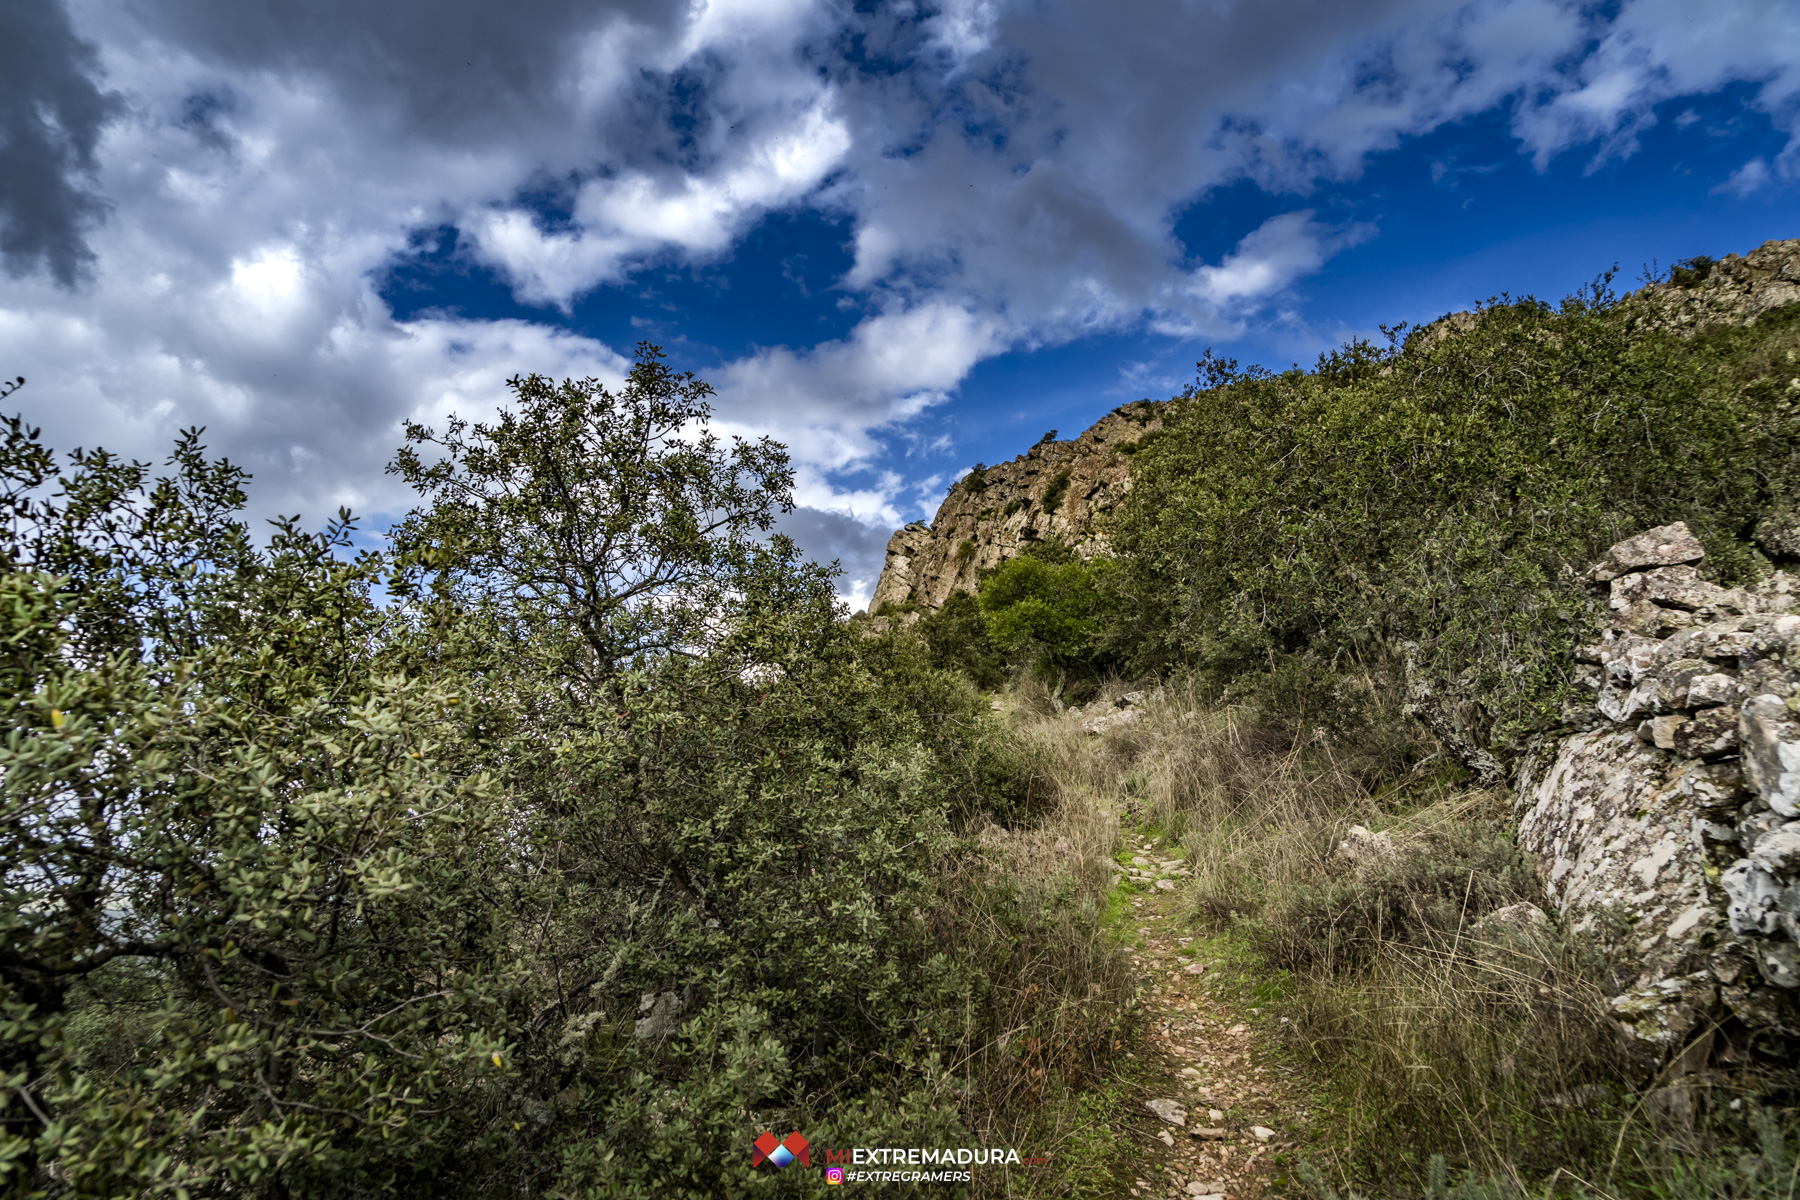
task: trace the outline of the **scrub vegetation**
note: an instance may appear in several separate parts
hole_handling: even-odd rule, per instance
[[[1133,488],[1098,558],[1039,545],[913,626],[870,637],[834,600],[834,578],[773,530],[794,481],[782,446],[703,436],[710,389],[644,345],[623,388],[522,376],[497,422],[410,428],[390,467],[419,497],[383,551],[366,550],[347,512],[314,534],[296,518],[259,538],[241,517],[248,477],[185,434],[162,470],[95,451],[57,456],[21,418],[0,427],[0,663],[10,715],[0,775],[0,1192],[24,1196],[690,1196],[825,1193],[823,1172],[752,1167],[750,1140],[800,1130],[814,1146],[1010,1146],[1047,1163],[975,1174],[985,1195],[1123,1195],[1143,1188],[1145,1039],[1157,1001],[1130,961],[1144,885],[1122,877],[1121,838],[1156,837],[1187,864],[1169,904],[1249,990],[1221,993],[1311,1088],[1310,1109],[1258,1179],[1291,1194],[1773,1196],[1793,1180],[1776,1073],[1703,1121],[1649,1109],[1603,1018],[1608,964],[1556,934],[1476,928],[1486,914],[1539,894],[1491,778],[1575,699],[1568,654],[1600,617],[1577,572],[1618,536],[1685,519],[1729,576],[1768,569],[1750,537],[1760,516],[1800,502],[1800,306],[1744,326],[1678,334],[1601,284],[1557,308],[1516,300],[1277,375],[1213,359],[1132,454]],[[1333,852],[1353,823],[1395,833],[1401,853],[1352,868]],[[1063,706],[1108,713],[1135,680],[1139,719],[1090,735]]]

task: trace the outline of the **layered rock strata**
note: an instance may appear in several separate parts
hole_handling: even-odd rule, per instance
[[[1161,404],[1142,401],[1119,408],[1073,440],[1041,442],[1011,461],[975,471],[954,485],[931,523],[910,523],[890,538],[886,560],[871,600],[871,613],[888,608],[910,611],[936,610],[956,591],[973,592],[982,571],[999,565],[1035,542],[1059,541],[1086,558],[1107,549],[1103,517],[1128,491],[1130,455],[1143,436],[1161,427]]]
[[[1800,581],[1780,570],[1751,588],[1723,588],[1703,578],[1705,550],[1683,523],[1620,542],[1588,578],[1609,590],[1614,620],[1600,642],[1580,654],[1595,701],[1583,724],[1520,773],[1521,844],[1537,857],[1545,892],[1574,928],[1596,936],[1637,966],[1638,975],[1611,1001],[1615,1014],[1649,1061],[1665,1060],[1730,1016],[1752,1031],[1800,1036],[1800,770]]]

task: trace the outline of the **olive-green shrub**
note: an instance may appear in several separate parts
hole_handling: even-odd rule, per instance
[[[1788,353],[1800,342],[1800,305],[1765,314],[1754,324],[1686,336],[1661,324],[1653,310],[1612,296],[1604,281],[1555,309],[1533,300],[1497,302],[1378,347],[1359,341],[1323,357],[1314,371],[1240,371],[1208,356],[1201,386],[1177,398],[1134,459],[1134,485],[1118,515],[1114,536],[1140,617],[1139,663],[1180,663],[1238,682],[1291,655],[1306,655],[1320,670],[1409,672],[1438,734],[1461,752],[1510,749],[1554,722],[1577,693],[1570,682],[1572,648],[1595,633],[1601,606],[1579,575],[1615,539],[1681,519],[1708,545],[1716,573],[1729,580],[1753,574],[1764,564],[1747,539],[1760,512],[1795,490],[1800,424]]]
[[[830,570],[808,565],[767,523],[792,500],[782,448],[688,436],[707,416],[705,387],[645,348],[624,387],[515,379],[513,407],[495,423],[412,429],[394,468],[422,492],[388,555],[354,554],[347,515],[316,535],[288,522],[258,546],[241,520],[245,477],[185,435],[166,479],[98,452],[59,462],[20,421],[0,431],[0,674],[9,721],[0,790],[0,1192],[23,1195],[716,1196],[763,1185],[748,1148],[761,1129],[803,1130],[818,1144],[957,1145],[981,1104],[967,1066],[1011,1012],[992,989],[1028,987],[1032,962],[1014,962],[1028,901],[998,898],[969,914],[968,879],[986,869],[956,829],[1026,811],[1025,768],[967,681],[933,666],[916,640],[861,640],[842,617]]]

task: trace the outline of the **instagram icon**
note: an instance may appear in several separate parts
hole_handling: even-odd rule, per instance
[[[844,1183],[844,1171],[842,1167],[829,1167],[826,1172],[825,1180],[828,1185],[840,1185]]]

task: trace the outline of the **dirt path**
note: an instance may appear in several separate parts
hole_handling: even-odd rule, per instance
[[[1281,1065],[1267,1017],[1255,1008],[1218,954],[1218,946],[1189,925],[1180,895],[1182,869],[1153,840],[1134,837],[1137,882],[1147,890],[1129,903],[1139,948],[1134,957],[1142,975],[1140,995],[1148,1016],[1145,1041],[1138,1051],[1145,1061],[1149,1092],[1134,1099],[1135,1112],[1126,1121],[1141,1149],[1132,1196],[1252,1200],[1265,1194],[1275,1166],[1303,1132],[1308,1115],[1306,1082],[1293,1067]],[[1173,890],[1157,886],[1157,879],[1174,884]]]

